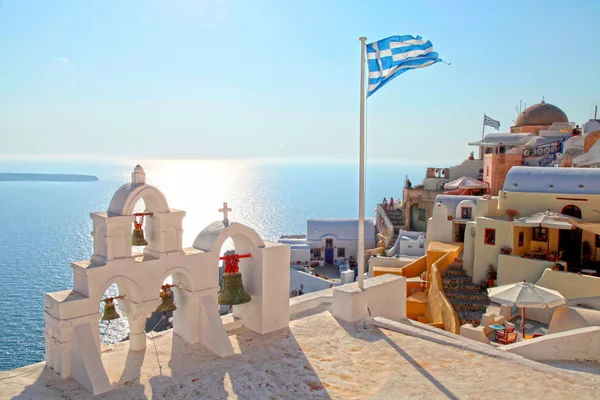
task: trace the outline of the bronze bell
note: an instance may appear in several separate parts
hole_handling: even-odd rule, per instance
[[[133,231],[132,238],[132,246],[143,246],[148,245],[148,243],[145,239],[143,230],[140,226],[140,228],[135,227]]]
[[[235,273],[225,273],[222,275],[223,279],[223,286],[218,296],[218,303],[221,305],[238,305],[247,303],[251,301],[251,297],[245,290],[243,284],[242,277],[240,271]]]
[[[103,315],[102,314],[101,320],[108,321],[120,318],[120,316],[116,310],[115,305],[112,301],[112,299],[110,300],[105,300],[106,302],[105,303]]]
[[[175,311],[177,308],[173,300],[173,295],[168,289],[173,285],[163,285],[160,295],[162,302],[157,308],[155,312],[161,312],[164,314],[171,311]]]
[[[132,246],[144,246],[149,245],[144,236],[144,232],[142,228],[143,225],[144,215],[152,215],[152,213],[134,213],[134,227],[132,235]],[[139,216],[139,222],[137,221]]]

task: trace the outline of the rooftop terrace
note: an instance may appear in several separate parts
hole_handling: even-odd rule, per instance
[[[297,309],[322,304],[292,316],[289,328],[261,336],[245,328],[234,329],[228,333],[236,355],[219,359],[200,345],[189,345],[168,330],[155,335],[156,350],[151,342],[145,351],[129,351],[127,342],[103,348],[102,359],[115,389],[100,396],[93,396],[75,381],[61,379],[41,363],[11,371],[0,372],[0,398],[87,398],[196,398],[211,399],[234,398],[388,399],[392,398],[435,399],[479,398],[484,399],[529,398],[563,398],[600,399],[600,375],[569,371],[530,361],[519,356],[408,320],[400,323],[378,318],[357,323],[345,323],[334,318],[328,309],[332,289],[292,299],[292,305]]]

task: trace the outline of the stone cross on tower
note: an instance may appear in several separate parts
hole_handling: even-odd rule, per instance
[[[223,213],[223,221],[225,225],[228,225],[229,223],[228,216],[228,212],[233,210],[230,208],[228,208],[227,202],[224,202],[223,204],[223,208],[219,209],[220,210],[218,211]]]

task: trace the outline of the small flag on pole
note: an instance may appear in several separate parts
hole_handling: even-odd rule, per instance
[[[500,126],[500,122],[491,118],[484,114],[484,126],[489,126],[494,128],[497,130],[499,130]]]
[[[375,42],[366,45],[368,70],[369,70],[368,89],[367,98],[397,76],[411,69],[423,68],[442,61],[438,56],[438,53],[433,52],[433,44],[429,41],[423,41],[420,36],[414,37],[410,35],[403,35],[399,36],[392,36],[382,40]]]

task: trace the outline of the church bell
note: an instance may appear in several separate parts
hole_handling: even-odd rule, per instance
[[[134,223],[134,227],[132,235],[132,246],[144,246],[148,244],[144,236],[144,232],[142,228],[143,223],[144,215],[150,215],[152,214],[137,213],[133,215],[135,216]],[[140,218],[138,223],[138,217]]]
[[[223,281],[223,286],[221,291],[218,296],[218,303],[221,305],[238,305],[247,303],[251,301],[251,297],[245,290],[243,285],[241,273],[237,272],[235,273],[225,273],[222,275]]]
[[[109,321],[120,318],[120,316],[116,310],[115,305],[113,302],[116,299],[122,298],[125,296],[121,296],[117,297],[113,297],[107,298],[103,300],[105,302],[103,314],[101,318],[101,320],[105,321]]]
[[[163,285],[161,289],[160,297],[162,302],[157,308],[155,312],[161,312],[164,314],[171,311],[175,311],[177,308],[173,300],[173,294],[168,289],[174,285]]]

